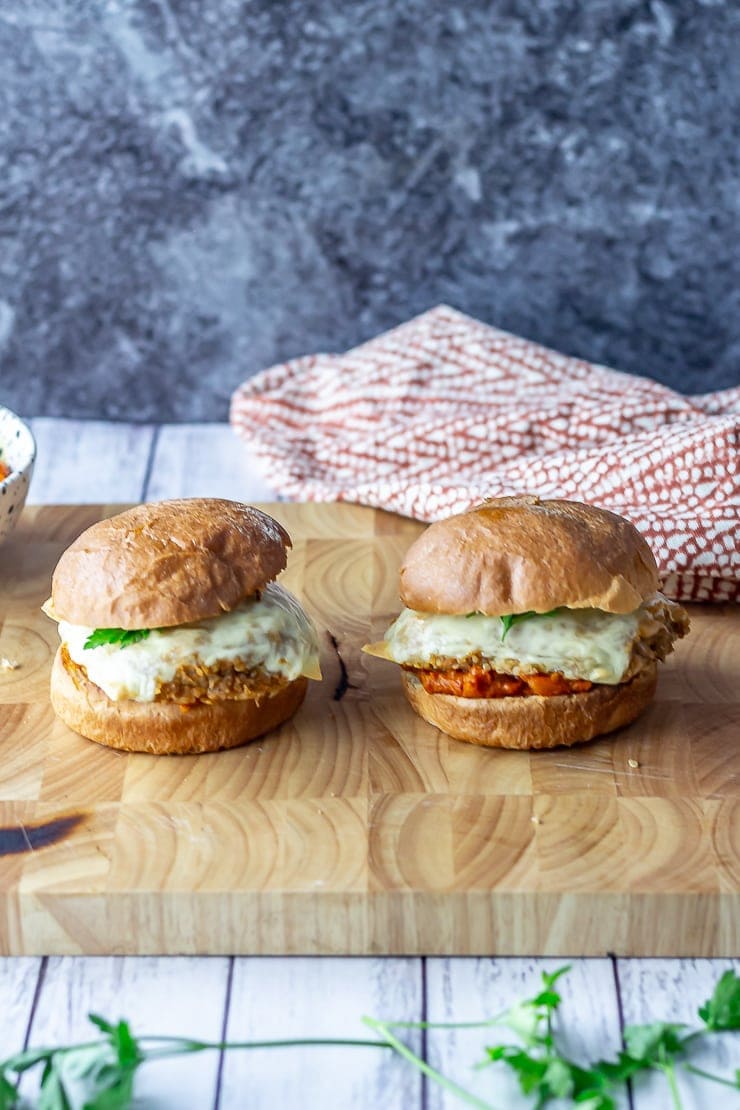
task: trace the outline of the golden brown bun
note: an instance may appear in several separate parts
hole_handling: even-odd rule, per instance
[[[587,741],[628,724],[642,712],[655,694],[657,664],[652,663],[628,682],[615,686],[598,686],[585,693],[547,697],[537,696],[469,699],[448,695],[427,693],[418,679],[407,671],[402,671],[405,694],[415,711],[424,719],[452,737],[485,746],[515,749],[544,749]]]
[[[79,672],[73,677],[64,665],[60,648],[54,659],[51,680],[51,699],[54,710],[69,728],[94,741],[117,749],[155,754],[191,754],[217,751],[242,745],[281,724],[295,713],[305,697],[307,679],[301,677],[288,684],[273,696],[243,701],[238,700],[199,705],[183,710],[179,704],[168,702],[141,703],[134,701],[113,702],[94,684]]]
[[[466,512],[432,524],[410,547],[400,571],[400,595],[406,607],[423,612],[455,614],[478,612],[494,616],[530,611],[545,612],[559,607],[594,608],[617,613],[632,611],[660,585],[655,560],[646,542],[630,522],[603,509],[568,501],[541,501],[535,495],[493,499]]]
[[[141,505],[100,522],[83,532],[62,555],[53,574],[51,599],[54,617],[74,624],[96,628],[138,629],[171,626],[220,615],[272,580],[285,567],[290,538],[280,524],[261,511],[236,502],[205,498],[173,500]]]

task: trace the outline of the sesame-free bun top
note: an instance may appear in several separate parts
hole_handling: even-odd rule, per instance
[[[222,499],[194,498],[143,504],[95,524],[82,533],[62,555],[53,574],[51,608],[54,618],[89,627],[135,629],[165,627],[213,617],[230,609],[275,578],[285,566],[290,539],[283,527],[267,514],[243,504]]]
[[[659,587],[656,563],[649,546],[632,524],[612,512],[577,502],[558,500],[540,500],[537,496],[523,495],[489,500],[468,511],[433,524],[410,547],[400,571],[400,595],[406,607],[423,612],[454,614],[477,612],[495,616],[529,611],[546,612],[561,607],[598,609],[616,613],[631,612]]]

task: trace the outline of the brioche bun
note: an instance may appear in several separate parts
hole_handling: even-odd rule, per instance
[[[44,609],[55,619],[87,629],[164,629],[221,616],[264,588],[285,567],[290,538],[281,525],[260,510],[223,499],[184,499],[141,505],[100,522],[85,530],[62,555],[53,574],[51,600]],[[165,754],[211,752],[244,744],[281,724],[297,710],[305,696],[307,681],[304,675],[268,691],[244,697],[206,697],[187,705],[161,697],[152,701],[115,700],[91,680],[85,667],[73,661],[64,643],[54,658],[51,677],[51,700],[55,712],[71,729],[96,742],[121,750]]]
[[[286,721],[297,711],[306,694],[307,678],[301,677],[288,683],[272,696],[245,700],[227,700],[184,707],[174,702],[113,701],[77,669],[73,673],[64,665],[61,647],[54,658],[51,679],[51,702],[57,716],[72,730],[89,739],[116,749],[154,754],[192,754],[218,751],[243,745]]]
[[[531,611],[546,612],[559,607],[599,609],[615,613],[631,612],[659,587],[656,561],[646,542],[630,522],[606,510],[572,501],[542,500],[535,496],[524,495],[490,500],[470,510],[432,524],[408,550],[400,572],[400,596],[405,605],[417,611],[448,614],[481,613],[494,616]]]
[[[402,671],[404,692],[413,709],[425,720],[454,738],[489,747],[525,750],[569,746],[615,730],[633,721],[650,702],[655,692],[657,669],[655,662],[650,664],[629,681],[615,686],[596,686],[584,693],[545,697],[536,696],[477,699],[427,693],[418,678],[408,671]]]
[[[144,504],[97,523],[82,533],[61,556],[52,578],[51,608],[55,618],[86,627],[134,629],[167,627],[213,617],[228,610],[275,578],[285,568],[290,538],[280,524],[261,511],[236,502],[219,499],[194,498]]]

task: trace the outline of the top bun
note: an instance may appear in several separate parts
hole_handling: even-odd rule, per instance
[[[456,614],[478,612],[494,616],[530,611],[546,612],[559,607],[599,609],[616,613],[630,612],[658,588],[659,580],[655,559],[647,543],[629,521],[606,510],[572,501],[542,500],[535,496],[524,495],[489,500],[466,512],[432,524],[409,549],[400,571],[400,594],[405,606],[422,612]]]
[[[85,530],[62,555],[53,574],[51,605],[54,618],[89,627],[136,629],[172,626],[217,616],[267,584],[285,567],[290,538],[280,524],[261,511],[236,502],[207,498],[174,500],[141,505],[100,522]]]

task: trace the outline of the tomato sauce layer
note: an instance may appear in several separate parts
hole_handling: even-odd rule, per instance
[[[553,696],[587,692],[593,685],[589,680],[569,679],[556,672],[523,676],[505,675],[476,665],[465,670],[443,670],[408,668],[420,681],[427,692],[433,694],[446,694],[466,698],[493,698],[517,696]]]

